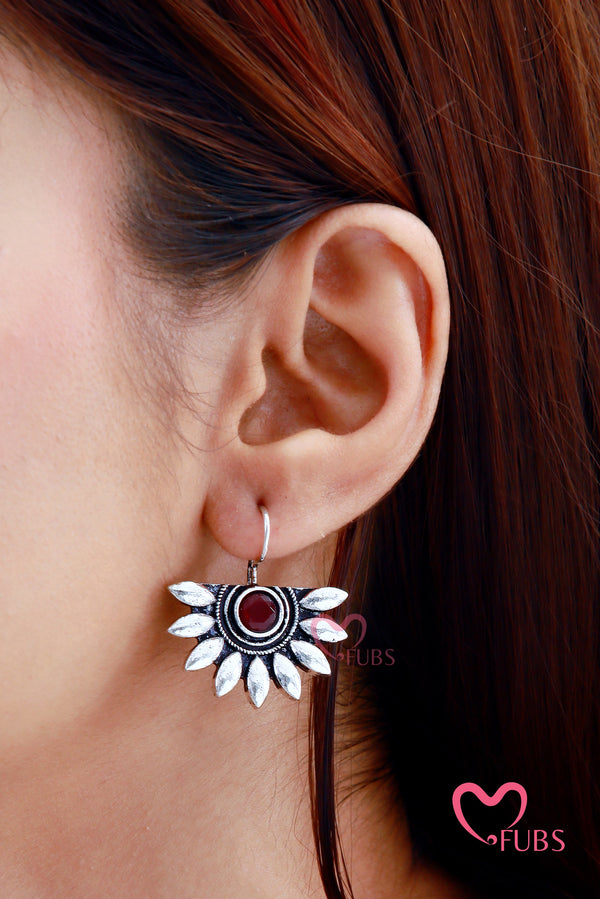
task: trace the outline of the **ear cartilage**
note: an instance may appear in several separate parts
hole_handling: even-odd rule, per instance
[[[215,690],[218,697],[231,691],[239,680],[245,680],[250,698],[257,708],[263,704],[272,681],[293,698],[300,699],[301,682],[297,664],[317,674],[330,674],[329,653],[323,643],[337,643],[347,638],[347,632],[330,617],[320,614],[338,607],[348,597],[346,591],[333,587],[305,588],[258,585],[257,568],[267,555],[270,532],[270,520],[266,508],[260,505],[264,526],[263,548],[259,560],[248,560],[246,585],[216,584],[199,584],[188,580],[167,587],[178,600],[190,607],[190,613],[178,619],[168,630],[172,635],[184,637],[196,637],[198,642],[184,663],[187,670],[195,670],[216,664]]]

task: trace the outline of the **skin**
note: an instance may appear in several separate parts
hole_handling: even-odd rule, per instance
[[[182,664],[196,641],[175,639],[165,629],[185,611],[165,590],[174,581],[244,582],[246,560],[260,551],[263,530],[257,503],[265,501],[274,524],[268,560],[258,569],[262,583],[325,584],[338,529],[375,503],[407,469],[426,436],[437,402],[447,350],[448,300],[442,255],[427,227],[402,210],[367,204],[339,209],[319,217],[278,246],[232,304],[163,330],[159,355],[176,357],[189,402],[172,405],[144,329],[131,323],[175,306],[175,296],[138,273],[115,229],[115,210],[126,172],[122,128],[116,114],[70,82],[24,62],[5,47],[0,54],[0,494],[0,594],[3,610],[0,648],[1,894],[19,899],[71,896],[114,896],[317,897],[323,895],[314,859],[306,769],[309,675],[303,673],[303,698],[298,704],[273,688],[262,709],[254,710],[241,687],[217,700],[211,671],[185,672]],[[390,808],[384,790],[372,785],[341,807],[341,826],[357,896],[463,896],[440,874],[410,867],[407,828],[399,810]],[[348,783],[356,773],[350,758],[339,768]]]

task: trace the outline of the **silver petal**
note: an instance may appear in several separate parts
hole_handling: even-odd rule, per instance
[[[191,606],[201,607],[210,605],[216,602],[215,596],[204,586],[193,582],[187,581],[168,586],[169,591],[181,602]]]
[[[219,666],[215,680],[216,695],[221,696],[231,691],[241,677],[242,667],[242,658],[240,652],[234,652],[227,656]]]
[[[344,640],[348,637],[347,632],[338,624],[330,618],[322,617],[314,617],[305,619],[300,622],[300,627],[309,635],[316,640],[334,643]]]
[[[290,641],[290,647],[300,662],[308,668],[318,673],[327,674],[331,673],[330,665],[324,653],[317,647],[310,643],[303,641]]]
[[[273,664],[274,672],[280,685],[289,695],[295,699],[299,699],[301,694],[301,681],[299,673],[294,664],[285,656],[279,653],[275,653],[273,659]]]
[[[314,611],[326,611],[337,607],[347,598],[348,594],[347,592],[338,588],[330,587],[320,587],[310,592],[300,601],[300,605],[304,608]]]
[[[246,681],[251,698],[256,707],[260,707],[266,698],[269,689],[270,681],[269,673],[265,664],[258,655],[252,661],[248,669]]]
[[[215,621],[213,617],[209,615],[201,613],[192,613],[178,619],[167,629],[172,635],[183,637],[197,637],[201,636],[210,630]]]
[[[190,653],[185,664],[186,670],[194,670],[206,667],[215,661],[223,649],[224,641],[222,637],[215,637],[200,642]]]

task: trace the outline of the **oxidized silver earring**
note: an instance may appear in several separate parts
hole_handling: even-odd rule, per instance
[[[317,673],[330,675],[331,671],[326,655],[316,643],[323,642],[335,643],[348,638],[346,631],[332,619],[318,613],[336,608],[348,597],[346,592],[335,587],[305,588],[270,586],[257,586],[257,566],[266,558],[270,533],[270,522],[267,509],[260,505],[264,526],[263,548],[259,559],[248,561],[246,585],[204,584],[184,582],[168,586],[169,590],[178,600],[191,607],[191,612],[176,621],[168,630],[172,635],[183,637],[196,637],[199,643],[191,652],[185,664],[185,669],[192,670],[208,667],[212,662],[217,666],[215,687],[218,697],[227,693],[244,677],[251,699],[256,707],[260,707],[266,698],[271,680],[280,686],[293,698],[300,699],[301,685],[297,664]]]

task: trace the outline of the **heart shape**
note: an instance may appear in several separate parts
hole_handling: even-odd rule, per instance
[[[360,636],[356,641],[353,648],[355,648],[361,643],[365,636],[367,628],[367,623],[365,617],[359,613],[350,613],[345,617],[343,621],[339,623],[335,623],[335,626],[345,630],[349,623],[355,620],[359,621],[361,626]],[[333,659],[343,660],[344,654],[332,654],[329,650],[319,639],[316,626],[311,623],[312,637],[317,646],[328,656]],[[319,620],[313,617],[313,622]],[[345,647],[346,650],[350,647]]]
[[[512,828],[523,817],[527,804],[527,793],[523,786],[515,782],[508,782],[499,787],[491,797],[475,783],[467,782],[458,786],[454,791],[452,801],[454,811],[459,822],[467,832],[482,842],[493,845],[497,842],[497,837],[492,834],[485,840],[471,828],[464,816],[461,805],[462,796],[466,793],[473,793],[481,802],[490,807],[498,804],[508,792],[515,791],[519,794],[521,803],[519,813],[508,829]]]

